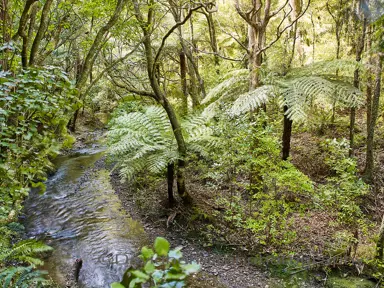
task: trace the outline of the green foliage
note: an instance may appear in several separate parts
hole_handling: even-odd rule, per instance
[[[315,200],[320,205],[327,209],[331,207],[338,211],[339,219],[342,223],[355,224],[363,216],[360,207],[359,199],[369,192],[369,186],[362,181],[357,175],[357,163],[355,158],[348,157],[349,145],[348,141],[344,139],[339,141],[335,139],[332,140],[328,139],[322,144],[322,148],[326,155],[325,162],[329,167],[330,171],[332,172],[331,176],[327,178],[327,183],[325,184],[319,185]]]
[[[34,267],[38,266],[43,264],[43,261],[36,257],[43,253],[48,252],[54,250],[50,247],[41,242],[37,242],[36,240],[30,239],[26,240],[22,240],[18,242],[10,247],[6,247],[1,251],[0,256],[0,263],[8,261],[15,261],[19,262],[26,263]]]
[[[44,278],[47,273],[46,271],[35,270],[32,266],[27,267],[19,266],[17,267],[11,267],[0,271],[0,283],[3,288],[7,288],[18,287],[23,288],[36,287],[36,288],[49,286],[51,284],[51,281]]]
[[[115,282],[111,284],[111,288],[122,288],[126,287],[133,288],[146,287],[157,288],[180,288],[186,285],[185,280],[191,275],[200,271],[200,265],[194,262],[188,264],[182,261],[182,253],[180,247],[170,251],[170,243],[165,238],[157,237],[155,241],[153,249],[146,247],[142,248],[140,257],[144,263],[142,268],[138,269],[129,268],[125,273],[123,279],[120,283]]]
[[[233,105],[231,113],[236,115],[253,110],[268,102],[269,97],[276,95],[280,98],[281,104],[288,107],[286,114],[290,119],[295,121],[302,120],[307,118],[308,109],[317,103],[333,103],[337,102],[343,104],[348,107],[356,107],[362,104],[361,96],[361,92],[347,83],[339,81],[331,80],[317,76],[304,76],[300,77],[283,79],[276,79],[273,86],[268,85],[260,87],[253,91],[240,95]]]
[[[235,229],[244,229],[252,234],[254,240],[260,245],[266,245],[276,247],[280,247],[293,241],[296,237],[292,225],[291,216],[304,210],[303,206],[312,196],[314,190],[313,185],[309,178],[302,173],[289,162],[281,160],[280,151],[280,144],[274,133],[273,122],[261,115],[255,117],[255,122],[251,123],[244,117],[230,120],[229,122],[224,114],[216,125],[212,127],[217,134],[225,135],[219,143],[219,147],[211,153],[212,163],[206,176],[214,181],[223,182],[232,189],[230,194],[217,198],[216,204],[221,207],[223,212],[217,213],[216,217],[220,217],[228,224]],[[263,123],[270,122],[271,126],[263,127]],[[241,190],[247,190],[240,194]]]
[[[125,179],[132,179],[138,172],[145,171],[155,174],[162,174],[169,163],[176,163],[179,158],[176,142],[173,133],[171,125],[163,108],[156,106],[149,106],[140,111],[123,113],[112,120],[110,131],[108,132],[109,144],[109,153],[118,161],[118,165],[121,167],[120,174]],[[182,120],[182,127],[188,150],[206,156],[208,147],[215,145],[216,138],[212,136],[212,130],[204,124],[204,119],[200,116],[192,116]]]
[[[23,230],[22,226],[14,221],[22,208],[23,201],[28,195],[30,188],[44,190],[46,186],[42,183],[46,178],[46,169],[51,166],[50,158],[56,155],[61,145],[61,139],[67,147],[74,139],[66,133],[66,126],[70,113],[78,107],[72,83],[68,79],[66,73],[52,67],[41,69],[29,69],[13,74],[3,71],[0,76],[0,195],[0,232],[2,236],[0,240],[0,264],[2,268],[6,264],[27,264],[31,267],[10,267],[1,272],[0,280],[4,287],[39,287],[48,283],[43,277],[44,273],[34,270],[37,266],[44,264],[39,258],[40,254],[53,250],[49,246],[31,239],[20,240],[20,234]]]
[[[262,69],[262,77],[264,85],[252,91],[248,91],[248,82],[244,81],[245,74],[245,70],[235,70],[231,76],[212,89],[205,99],[203,100],[203,104],[209,104],[205,109],[203,113],[206,117],[214,117],[220,110],[220,104],[233,102],[233,106],[229,109],[230,114],[238,116],[243,113],[257,109],[268,102],[275,97],[277,97],[281,106],[285,105],[289,108],[286,112],[289,118],[296,121],[306,119],[309,111],[315,106],[321,107],[334,105],[336,103],[344,107],[356,107],[362,105],[362,93],[350,84],[350,79],[342,76],[336,77],[330,73],[333,70],[337,70],[339,74],[356,68],[356,64],[349,61],[325,61],[292,70],[287,76],[282,76]]]
[[[34,69],[24,70],[18,74],[14,75],[4,72],[0,76],[0,153],[0,222],[9,221],[17,215],[24,197],[28,195],[29,187],[45,188],[41,181],[45,179],[45,169],[50,166],[49,157],[56,155],[60,146],[59,141],[60,136],[65,129],[69,113],[78,106],[73,93],[73,88],[65,73],[54,68]]]

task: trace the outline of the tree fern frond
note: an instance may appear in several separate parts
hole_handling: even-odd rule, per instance
[[[248,111],[254,110],[262,105],[268,103],[269,97],[274,96],[273,89],[275,88],[271,85],[265,85],[260,87],[259,87],[252,91],[240,95],[233,105],[230,112],[233,115],[239,115]]]
[[[295,68],[291,69],[287,74],[288,77],[292,76],[293,77],[316,76],[324,76],[331,75],[335,76],[337,71],[339,76],[344,76],[353,75],[355,69],[364,69],[364,65],[353,60],[335,59],[336,60],[325,61],[321,61],[310,64],[303,67]]]
[[[225,75],[224,79],[221,83],[210,90],[206,97],[202,100],[201,104],[209,104],[218,99],[226,96],[231,95],[237,92],[239,93],[246,92],[242,90],[247,89],[249,78],[249,70],[245,69],[239,69],[241,70],[236,70],[229,73]]]
[[[327,101],[332,104],[335,101],[341,102],[350,107],[354,107],[360,104],[361,92],[350,85],[350,84],[338,81],[330,81],[321,77],[312,76],[284,80],[279,82],[281,95],[283,102],[288,108],[285,114],[292,120],[298,121],[307,118],[307,112],[308,104],[314,101]]]

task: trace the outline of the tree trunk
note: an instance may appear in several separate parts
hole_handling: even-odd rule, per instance
[[[173,193],[174,175],[174,163],[169,163],[167,167],[167,177],[168,195],[168,200],[171,207],[173,205],[175,201]]]
[[[9,32],[10,30],[9,23],[10,21],[8,11],[8,0],[1,0],[0,3],[0,20],[2,24],[2,44],[8,43],[10,40],[10,36]],[[7,49],[6,49],[2,51],[2,54],[1,67],[3,71],[7,71],[8,69],[8,53]]]
[[[154,12],[152,6],[148,12],[148,21],[145,21],[139,5],[138,1],[133,1],[135,12],[135,17],[140,23],[144,38],[143,43],[144,44],[147,69],[147,73],[149,78],[150,84],[153,91],[155,100],[164,108],[168,116],[178,148],[179,159],[177,165],[177,184],[178,192],[184,203],[189,203],[191,199],[186,189],[185,182],[184,173],[186,162],[185,164],[185,159],[187,152],[186,146],[180,123],[172,106],[161,90],[153,69],[153,67],[155,60],[153,56],[153,49],[151,39],[148,31],[148,27],[152,22],[152,16]]]
[[[384,253],[384,215],[382,221],[382,222],[380,227],[378,239],[376,249],[376,259],[380,261],[383,261]]]
[[[371,108],[371,116],[369,126],[367,133],[366,161],[365,171],[364,176],[366,182],[371,183],[373,179],[374,157],[374,136],[376,123],[378,116],[379,104],[381,88],[382,61],[382,57],[378,55],[375,77],[375,86],[374,91]]]
[[[188,94],[187,83],[187,79],[186,74],[187,76],[187,71],[186,57],[184,51],[180,51],[179,55],[180,63],[180,76],[182,91],[183,95],[182,102],[182,111],[183,115],[186,115],[188,112]]]
[[[176,141],[178,145],[178,152],[180,157],[177,164],[177,170],[176,174],[177,178],[177,187],[178,193],[184,203],[190,203],[191,199],[187,192],[185,182],[185,165],[186,167],[185,158],[187,153],[186,146],[179,121],[178,122],[177,116],[172,106],[164,96],[160,102],[164,108],[167,114],[171,124]]]
[[[366,17],[364,17],[361,37],[356,41],[356,62],[360,62],[361,61],[361,57],[364,47],[366,32],[367,21]],[[352,107],[350,111],[350,129],[349,133],[350,139],[350,147],[349,156],[353,156],[354,152],[354,132],[356,113],[356,108]],[[354,72],[354,87],[358,89],[359,89],[359,81],[360,83],[359,74],[359,68],[355,68],[357,69]]]
[[[48,26],[49,14],[51,5],[53,1],[54,0],[47,0],[44,5],[42,12],[40,23],[40,25],[37,33],[33,42],[30,54],[29,63],[30,66],[33,66],[35,62],[36,55],[38,51],[40,43],[46,31]]]
[[[288,108],[285,104],[284,109],[284,124],[282,140],[282,158],[283,160],[287,160],[289,156],[290,152],[291,138],[292,131],[292,127],[293,121],[289,119],[287,115],[285,114],[288,109]]]
[[[213,18],[212,13],[204,13],[207,19],[209,33],[210,39],[210,43],[212,50],[214,54],[214,63],[216,67],[216,73],[219,74],[220,74],[220,70],[218,69],[219,63],[220,65],[219,59],[220,61],[218,54],[218,47],[217,42],[216,29],[215,27]]]

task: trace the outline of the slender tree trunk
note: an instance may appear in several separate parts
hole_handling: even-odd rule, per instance
[[[382,221],[379,232],[378,241],[377,239],[376,254],[376,259],[380,261],[383,261],[384,253],[384,217],[383,215]]]
[[[10,30],[9,23],[8,4],[8,0],[0,0],[0,20],[2,24],[2,44],[6,43],[10,41],[10,36],[9,32]],[[2,51],[2,58],[1,62],[2,70],[7,71],[8,69],[8,50],[6,49]]]
[[[193,65],[189,59],[188,60],[188,64],[189,70],[188,68],[190,81],[190,86],[188,90],[192,101],[192,106],[193,110],[195,110],[200,106],[199,93],[196,81],[196,73],[195,73]]]
[[[172,106],[164,96],[160,102],[166,111],[172,127],[176,141],[178,145],[179,159],[177,165],[177,170],[176,174],[177,178],[177,188],[179,196],[181,197],[184,203],[190,203],[191,199],[187,192],[185,182],[185,169],[186,165],[185,158],[187,153],[186,146],[179,121],[178,122],[177,116]]]
[[[285,104],[284,109],[284,124],[282,140],[282,146],[283,144],[282,151],[282,158],[283,160],[287,160],[289,156],[290,152],[291,141],[292,127],[293,121],[289,119],[287,115],[286,114],[286,110],[287,112],[288,108]]]
[[[216,67],[216,73],[219,74],[220,74],[220,69],[219,71],[218,67],[220,63],[220,60],[218,56],[218,47],[217,42],[216,29],[215,27],[213,18],[212,13],[204,13],[207,19],[209,33],[210,39],[210,43],[212,51],[214,54],[214,63]]]
[[[356,42],[356,62],[360,62],[361,61],[361,57],[364,47],[365,40],[366,34],[367,19],[364,17],[362,30],[361,35],[357,41]],[[354,151],[354,133],[355,123],[356,113],[356,109],[357,108],[353,107],[350,110],[350,129],[349,133],[350,141],[350,148],[349,155],[353,157]],[[354,72],[354,87],[358,89],[359,89],[359,81],[360,83],[359,74],[359,68],[355,68],[357,69]]]
[[[182,109],[183,115],[186,115],[188,112],[188,98],[187,79],[187,68],[186,57],[184,51],[183,52],[184,49],[181,50],[179,54],[180,64],[180,76],[182,91],[183,95],[182,104]]]
[[[42,39],[46,31],[48,26],[49,14],[51,5],[53,1],[54,0],[46,0],[46,1],[43,8],[40,23],[40,25],[32,45],[31,52],[30,51],[29,65],[32,66],[34,65],[36,56]]]
[[[177,165],[177,183],[178,193],[184,203],[189,203],[191,199],[186,189],[184,172],[186,164],[185,160],[187,152],[186,146],[180,123],[172,106],[161,90],[153,69],[154,62],[152,42],[147,28],[152,24],[152,16],[154,12],[152,6],[148,12],[148,20],[145,21],[139,5],[139,1],[133,1],[135,12],[135,17],[140,23],[144,38],[143,43],[144,44],[147,69],[147,71],[151,87],[153,91],[155,100],[162,105],[168,116],[178,148],[179,159]]]
[[[382,66],[382,57],[378,55],[375,77],[375,85],[371,108],[371,117],[369,126],[367,138],[366,157],[366,163],[364,177],[366,182],[371,183],[373,179],[374,157],[374,136],[376,123],[378,116],[379,104],[381,88]]]
[[[174,175],[174,163],[169,163],[167,167],[167,177],[168,195],[168,200],[171,207],[173,205],[175,201],[173,193]]]

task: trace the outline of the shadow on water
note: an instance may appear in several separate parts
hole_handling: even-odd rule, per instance
[[[111,187],[108,171],[101,169],[92,169],[95,162],[102,157],[103,153],[102,149],[84,149],[72,155],[58,157],[55,161],[57,172],[46,182],[47,188],[45,193],[41,195],[35,191],[32,192],[25,206],[25,225],[29,237],[43,240],[55,249],[51,256],[46,260],[44,269],[49,271],[52,278],[60,284],[64,284],[66,274],[70,273],[75,258],[81,258],[83,262],[79,280],[80,287],[94,288],[101,287],[109,287],[110,283],[120,280],[123,273],[137,253],[139,247],[146,243],[146,238],[143,228],[139,223],[131,219],[122,207],[119,199]]]

